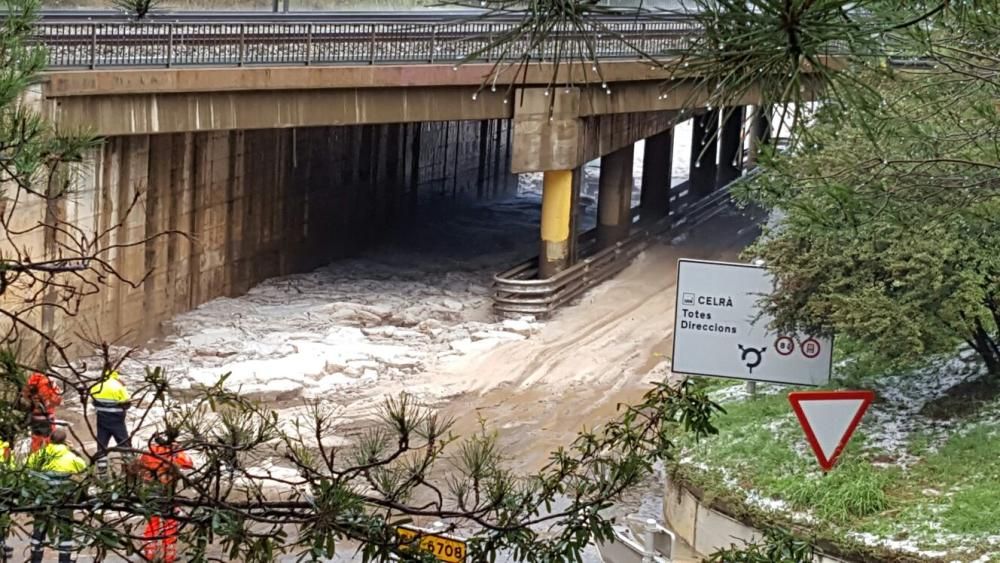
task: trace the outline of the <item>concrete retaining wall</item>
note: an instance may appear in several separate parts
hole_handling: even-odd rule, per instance
[[[136,344],[156,333],[161,322],[214,298],[241,294],[265,278],[306,271],[341,257],[350,256],[391,235],[419,205],[440,205],[465,198],[493,198],[516,190],[516,177],[508,173],[508,121],[451,122],[141,135],[110,138],[76,174],[74,194],[53,206],[29,199],[19,203],[15,228],[41,224],[57,214],[105,246],[119,244],[103,257],[133,285],[107,277],[108,287],[81,301],[76,319],[62,313],[32,316],[32,321],[70,341],[81,330],[104,339]],[[58,235],[45,228],[33,230],[14,240],[36,260],[59,256]],[[189,236],[171,235],[132,245],[168,229],[185,233]],[[26,300],[28,296],[8,293],[8,298]]]
[[[663,500],[663,514],[667,526],[676,533],[678,537],[693,547],[698,554],[707,555],[719,550],[755,542],[763,539],[763,534],[757,529],[718,510],[676,481],[668,479],[665,488]],[[814,560],[818,563],[849,563],[845,560],[819,553]]]
[[[419,124],[411,126],[420,128],[420,141],[425,150],[431,150],[432,154],[428,156],[421,152],[419,178],[422,186],[418,193],[420,205],[438,205],[447,200],[472,198],[488,199],[511,192],[516,186],[505,183],[516,181],[516,175],[510,174],[510,120],[493,120],[489,121],[469,121]]]

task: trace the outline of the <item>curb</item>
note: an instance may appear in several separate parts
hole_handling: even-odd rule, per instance
[[[731,516],[702,500],[702,496],[693,492],[667,475],[664,488],[663,505],[663,515],[668,528],[674,531],[678,538],[683,540],[699,554],[709,554],[718,550],[755,542],[763,539],[763,532]],[[852,561],[825,554],[818,551],[814,561],[818,563],[853,563]]]

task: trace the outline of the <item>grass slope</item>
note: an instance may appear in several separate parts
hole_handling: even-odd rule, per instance
[[[764,394],[750,401],[742,391],[742,384],[727,383],[715,392],[728,412],[717,419],[720,435],[698,443],[687,442],[679,469],[682,475],[710,493],[740,502],[754,511],[776,515],[782,520],[807,525],[821,536],[888,548],[933,561],[1000,561],[1000,400],[990,400],[960,417],[941,419],[923,415],[924,406],[945,394],[954,383],[978,377],[979,369],[967,362],[952,361],[921,372],[882,380],[877,389],[882,400],[874,405],[835,469],[827,475],[821,472],[787,401],[788,388],[763,386]]]

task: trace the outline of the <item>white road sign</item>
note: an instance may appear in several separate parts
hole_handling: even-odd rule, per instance
[[[868,408],[876,397],[872,390],[856,391],[838,391],[794,392],[789,394],[789,401],[804,430],[808,441],[824,471],[832,470]]]
[[[673,371],[686,374],[715,376],[798,385],[818,386],[826,384],[830,380],[832,339],[798,334],[790,335],[775,334],[766,328],[771,318],[761,314],[757,304],[761,297],[772,292],[774,284],[769,273],[763,268],[752,265],[681,259],[678,264],[676,315],[674,328]]]

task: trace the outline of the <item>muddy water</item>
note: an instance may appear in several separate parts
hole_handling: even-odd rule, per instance
[[[482,352],[446,359],[406,383],[406,389],[420,393],[426,388],[466,389],[462,393],[434,401],[439,410],[455,419],[454,434],[467,436],[480,430],[480,421],[485,420],[489,430],[496,430],[510,468],[521,474],[533,472],[545,465],[552,450],[570,443],[582,427],[592,428],[616,417],[618,404],[637,402],[654,381],[668,377],[674,310],[676,259],[685,258],[732,260],[757,234],[740,215],[730,214],[711,219],[682,241],[658,241],[619,276],[584,296],[579,302],[566,307],[525,340],[502,344]],[[661,476],[654,476],[609,513],[620,518],[633,513],[662,520]],[[596,548],[590,547],[584,557],[585,563],[600,563]],[[681,547],[678,561],[695,560],[694,553]],[[350,553],[337,561],[352,561]]]
[[[458,416],[459,425],[473,426],[479,414],[501,427],[518,428],[510,433],[509,446],[518,451],[518,463],[526,470],[536,467],[541,443],[564,443],[581,425],[599,423],[614,414],[617,403],[639,400],[651,380],[661,379],[668,371],[674,313],[677,258],[736,259],[740,250],[756,236],[756,229],[746,229],[746,221],[733,213],[718,217],[703,225],[682,242],[672,245],[662,240],[647,250],[622,274],[585,295],[580,301],[560,311],[527,341],[504,344],[480,354],[461,357],[438,367],[437,381],[461,380],[470,391],[451,400],[445,410]]]
[[[467,356],[442,366],[440,377],[463,379],[473,390],[449,401],[441,410],[456,418],[455,433],[475,433],[483,419],[497,432],[512,469],[527,474],[545,466],[553,450],[569,445],[582,428],[593,428],[616,417],[619,404],[638,402],[654,381],[661,381],[668,376],[675,302],[676,262],[678,258],[733,260],[758,233],[741,217],[728,213],[701,226],[684,241],[673,245],[663,239],[642,254],[631,267],[563,310],[527,341],[502,345],[480,355]],[[620,518],[632,513],[662,520],[662,477],[654,476],[610,512]],[[678,560],[695,559],[692,550],[681,546]],[[589,562],[601,561],[593,547],[584,559]]]

